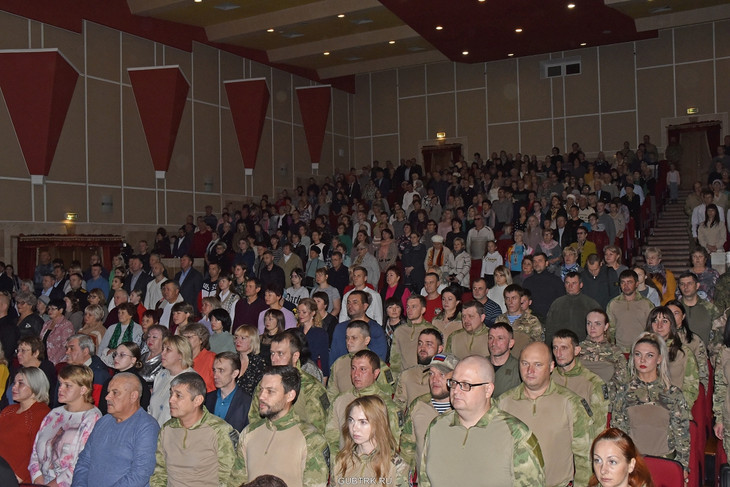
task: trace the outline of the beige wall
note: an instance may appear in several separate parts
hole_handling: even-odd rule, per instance
[[[436,132],[446,131],[448,138],[459,138],[465,145],[465,157],[469,160],[473,152],[489,153],[502,150],[545,156],[554,145],[566,150],[576,140],[590,156],[604,150],[607,156],[621,148],[624,140],[629,140],[633,148],[644,134],[649,134],[657,145],[661,145],[666,119],[679,118],[671,123],[686,121],[686,107],[698,107],[702,118],[726,117],[730,107],[730,92],[725,88],[730,77],[730,20],[661,31],[657,39],[597,47],[588,47],[572,51],[468,65],[448,62],[379,72],[358,76],[354,108],[354,162],[358,167],[374,159],[398,159],[418,156],[419,142],[435,139]],[[541,80],[539,65],[544,59],[581,56],[582,74]]]
[[[42,185],[32,185],[4,100],[0,96],[0,147],[4,147],[0,175],[0,259],[14,261],[13,237],[20,233],[66,233],[61,221],[68,210],[78,213],[77,233],[122,233],[134,241],[144,234],[151,238],[158,225],[172,229],[182,224],[187,213],[202,213],[205,205],[210,204],[218,211],[227,202],[273,193],[311,175],[312,171],[294,88],[315,84],[310,81],[201,44],[194,44],[193,52],[186,52],[86,21],[82,33],[70,32],[0,11],[0,49],[58,48],[80,73],[50,173]],[[191,86],[166,180],[156,179],[126,68],[178,64]],[[227,80],[266,77],[271,97],[256,167],[248,185],[244,185],[244,170],[223,83]],[[333,89],[331,109],[319,172],[332,173],[335,165],[349,167],[351,157],[350,136],[352,95]],[[112,212],[102,212],[101,199],[112,198]],[[212,190],[206,191],[206,182],[212,183]]]

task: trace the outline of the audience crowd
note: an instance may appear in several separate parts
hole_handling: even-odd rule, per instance
[[[426,172],[414,159],[380,163],[336,175],[216,214],[210,205],[172,232],[159,228],[151,245],[143,239],[106,263],[93,254],[86,268],[40,249],[34,276],[15,276],[11,267],[0,263],[0,461],[0,478],[12,471],[11,481],[58,486],[274,485],[315,486],[352,484],[435,485],[653,485],[642,454],[677,460],[687,482],[699,474],[690,462],[690,425],[694,406],[714,383],[714,432],[721,440],[730,437],[730,333],[724,314],[730,306],[730,277],[712,269],[710,255],[726,244],[727,172],[730,167],[722,157],[708,188],[698,181],[683,205],[694,240],[687,270],[665,268],[660,247],[644,247],[644,265],[632,266],[623,244],[634,237],[651,202],[678,199],[679,172],[659,170],[659,149],[645,136],[640,145],[589,161],[577,142],[564,154],[556,146],[546,158],[501,152],[453,161],[449,167]],[[173,257],[178,273],[167,272]]]

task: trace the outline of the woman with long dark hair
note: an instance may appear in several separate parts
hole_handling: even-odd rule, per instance
[[[710,253],[718,251],[723,251],[723,247],[726,241],[726,235],[727,231],[725,223],[720,220],[718,207],[713,203],[706,205],[705,212],[705,218],[703,223],[698,226],[697,231],[699,244]]]
[[[667,303],[666,307],[671,310],[675,318],[675,322],[677,326],[677,333],[683,344],[693,352],[697,363],[700,383],[705,387],[705,391],[708,391],[709,379],[709,374],[707,348],[704,342],[699,335],[691,330],[687,317],[686,309],[683,303],[679,300],[673,300]]]

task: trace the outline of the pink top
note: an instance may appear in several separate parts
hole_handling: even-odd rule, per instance
[[[38,483],[46,484],[55,479],[59,487],[71,487],[75,465],[79,454],[83,449],[98,419],[102,416],[100,411],[94,407],[86,411],[74,412],[67,411],[65,407],[61,406],[52,410],[44,419],[36,436],[31,456],[30,464],[28,468],[32,479],[42,476]]]
[[[65,318],[53,328],[45,341],[47,358],[55,365],[63,361],[66,354],[65,350],[66,340],[75,333],[73,324]],[[44,336],[52,325],[52,320],[48,320],[44,325],[40,333],[41,340]]]
[[[410,289],[406,288],[405,289],[401,297],[402,304],[403,306],[404,314],[407,307],[407,301],[411,293]],[[388,287],[386,290],[385,299],[389,299],[393,296],[397,288],[398,287]]]

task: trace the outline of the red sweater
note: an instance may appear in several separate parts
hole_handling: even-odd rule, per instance
[[[20,414],[16,414],[21,404],[14,404],[7,407],[0,412],[0,457],[4,458],[12,468],[15,474],[22,479],[22,482],[28,483],[32,481],[28,469],[33,446],[36,435],[45,416],[51,411],[46,403],[36,402],[27,410]]]

